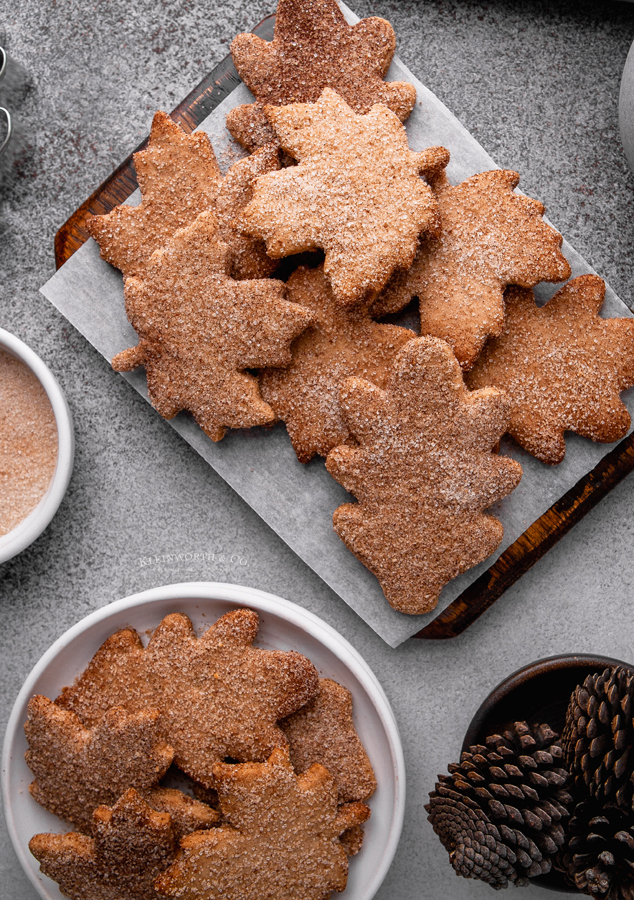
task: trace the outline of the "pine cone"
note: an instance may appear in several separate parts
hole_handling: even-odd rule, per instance
[[[612,803],[627,810],[631,810],[634,791],[634,784],[631,780],[634,772],[634,728],[632,717],[634,710],[634,674],[622,667],[615,667],[587,677],[582,685],[576,688],[569,703],[562,741],[565,763],[572,776],[571,790],[576,799],[592,798],[599,804]]]
[[[486,739],[486,746],[478,745],[463,753],[460,764],[449,765],[450,776],[441,776],[426,808],[432,826],[450,855],[451,863],[458,874],[486,881],[495,888],[506,887],[509,882],[519,885],[528,884],[528,878],[550,871],[553,858],[564,841],[564,832],[560,821],[567,816],[571,798],[564,789],[569,775],[560,765],[563,753],[558,737],[546,724],[532,730],[526,723],[516,723],[503,736],[493,735]]]
[[[560,862],[568,881],[580,891],[602,900],[634,900],[634,822],[630,812],[612,804],[601,806],[592,801],[585,801],[577,804],[569,824],[566,843],[561,853]]]

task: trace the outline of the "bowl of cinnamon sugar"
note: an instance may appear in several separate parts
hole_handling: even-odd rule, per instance
[[[0,329],[0,564],[14,557],[40,536],[55,515],[68,486],[74,461],[74,436],[71,415],[64,395],[55,377],[33,350],[7,331]]]

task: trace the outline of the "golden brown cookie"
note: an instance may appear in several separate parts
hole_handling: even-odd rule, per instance
[[[319,687],[317,671],[307,658],[291,651],[270,651],[252,647],[259,625],[258,614],[249,610],[237,610],[224,615],[198,639],[189,619],[181,614],[168,615],[154,632],[147,648],[132,647],[131,630],[126,630],[124,638],[112,639],[98,652],[99,666],[91,665],[71,688],[66,688],[58,700],[59,704],[72,709],[86,725],[100,721],[106,709],[116,704],[132,711],[152,706],[161,709],[165,723],[165,735],[175,752],[175,761],[185,772],[208,788],[215,788],[212,772],[215,763],[228,757],[239,760],[265,760],[274,748],[287,746],[286,737],[276,723],[294,712],[315,696]],[[133,678],[128,678],[126,670],[128,664]]]
[[[205,433],[214,441],[221,440],[227,427],[238,428],[271,423],[275,418],[273,411],[261,398],[256,378],[245,370],[252,367],[289,364],[291,342],[311,321],[310,313],[284,300],[284,284],[270,279],[236,281],[231,278],[227,246],[218,240],[216,217],[208,211],[200,215],[193,224],[177,232],[163,250],[157,252],[146,266],[142,279],[129,277],[124,283],[127,316],[140,337],[139,345],[116,355],[111,364],[118,371],[129,371],[139,366],[145,366],[149,399],[163,418],[172,419],[180,410],[189,410]]]
[[[154,883],[158,875],[170,865],[176,854],[177,842],[169,815],[152,810],[132,787],[118,801],[112,808],[101,806],[94,811],[93,838],[77,833],[35,835],[28,844],[31,852],[40,863],[40,868],[43,873],[58,883],[62,894],[74,900],[161,900],[154,888]]]
[[[229,246],[230,276],[238,280],[265,278],[274,272],[280,261],[268,256],[264,242],[245,235],[239,226],[239,215],[252,198],[255,181],[259,176],[279,169],[279,152],[276,147],[270,145],[263,147],[244,159],[233,164],[227,172],[218,189],[215,207],[215,213],[219,223],[218,238]]]
[[[414,295],[420,298],[421,332],[446,340],[452,347],[463,368],[468,369],[474,362],[488,337],[501,334],[504,318],[503,290],[510,284],[532,287],[541,281],[558,282],[570,277],[570,266],[560,250],[563,237],[543,220],[544,206],[537,201],[513,191],[520,179],[516,172],[495,170],[476,175],[454,187],[449,184],[444,173],[433,182],[433,189],[438,201],[442,229],[437,237],[424,237],[411,269],[396,274],[374,306],[374,315],[380,315],[402,309]]]
[[[99,648],[86,668],[73,685],[64,687],[55,701],[57,706],[75,713],[84,725],[90,728],[100,723],[110,708],[117,706],[136,711],[152,709],[155,695],[154,687],[147,679],[145,663],[145,649],[137,632],[131,628],[125,628],[110,636]]]
[[[128,276],[140,274],[154,251],[163,247],[177,230],[190,224],[204,211],[214,208],[217,192],[222,178],[209,137],[203,132],[188,134],[164,112],[159,111],[154,115],[148,147],[133,156],[137,179],[143,198],[139,207],[120,205],[106,215],[90,217],[87,229],[99,245],[102,257]]]
[[[360,802],[337,808],[337,791],[333,778],[323,766],[315,765],[302,775],[295,775],[286,750],[277,749],[266,762],[237,765],[218,764],[213,767],[225,824],[208,832],[190,835],[182,841],[182,856],[156,880],[159,894],[184,900],[263,900],[300,900],[325,900],[333,890],[343,891],[346,885],[348,866],[346,853],[339,839],[342,832],[365,821],[370,810]]]
[[[466,378],[471,387],[495,386],[507,390],[511,403],[511,417],[508,431],[523,448],[544,462],[554,464],[561,462],[565,454],[564,431],[572,431],[596,441],[611,442],[624,437],[630,426],[630,414],[620,399],[620,392],[634,384],[634,318],[603,319],[599,315],[605,293],[605,283],[595,275],[584,275],[574,279],[558,291],[548,303],[540,308],[535,303],[532,291],[520,288],[510,288],[505,292],[506,317],[503,334],[487,344],[481,357]]]
[[[335,300],[322,266],[316,269],[298,268],[287,281],[287,295],[289,300],[310,311],[313,316],[313,325],[292,343],[292,363],[284,368],[263,370],[260,374],[260,386],[263,398],[285,424],[299,460],[307,463],[316,453],[325,456],[334,447],[347,441],[349,434],[339,406],[339,394],[345,378],[353,376],[363,377],[380,387],[384,386],[395,355],[405,343],[416,336],[413,331],[395,326],[375,323],[370,317],[365,304],[342,308]]]
[[[333,517],[334,528],[348,548],[376,575],[388,601],[396,609],[409,614],[424,613],[434,608],[444,584],[492,554],[504,536],[500,521],[482,512],[511,492],[519,483],[522,469],[516,461],[493,454],[493,448],[508,426],[510,399],[494,387],[471,393],[465,388],[460,367],[448,344],[430,336],[411,340],[398,354],[385,391],[360,378],[347,379],[340,399],[348,427],[360,446],[343,446],[330,451],[326,463],[329,473],[360,501],[338,507]]]
[[[268,254],[276,258],[322,247],[325,252],[325,268],[336,300],[343,305],[353,304],[384,287],[394,269],[412,265],[420,233],[438,228],[437,203],[421,175],[430,176],[446,166],[449,156],[445,148],[433,148],[417,153],[409,150],[406,132],[396,116],[384,106],[376,105],[366,115],[357,115],[336,92],[326,88],[316,103],[265,108],[282,146],[300,164],[258,177],[252,200],[241,214],[245,232],[265,240]]]
[[[296,772],[300,774],[308,770],[315,762],[323,765],[335,779],[340,803],[368,799],[376,789],[376,779],[370,762],[354,726],[352,715],[353,707],[352,696],[346,688],[329,679],[320,679],[318,696],[280,724],[289,741],[290,757]]]
[[[348,26],[336,0],[280,0],[277,7],[273,42],[265,41],[252,34],[239,34],[231,44],[231,53],[239,74],[259,102],[234,108],[227,117],[227,127],[238,141],[251,150],[275,138],[263,110],[263,104],[279,106],[300,102],[317,102],[324,88],[333,88],[356,113],[366,113],[377,103],[387,106],[404,122],[416,102],[416,89],[407,82],[384,83],[383,79],[389,67],[396,45],[394,31],[388,21],[375,17],[365,19],[353,26]]]
[[[25,759],[35,778],[29,789],[35,800],[51,812],[71,822],[82,830],[88,830],[92,823],[92,814],[97,806],[112,804],[131,786],[143,794],[156,786],[173,761],[173,749],[164,741],[158,709],[150,709],[131,714],[118,707],[110,708],[98,725],[86,729],[75,714],[62,708],[39,694],[29,702],[25,732],[29,746]]]
[[[223,180],[209,137],[203,132],[188,134],[164,112],[157,112],[154,117],[148,147],[134,155],[134,163],[143,200],[139,206],[120,205],[106,215],[88,217],[87,225],[89,232],[99,245],[102,258],[121,270],[125,277],[142,275],[152,254],[164,247],[177,230],[190,224],[204,211],[215,211],[220,223],[219,238],[229,245],[230,274],[237,279],[267,277],[277,264],[269,258],[261,241],[246,238],[235,226],[236,217],[250,199],[254,180],[259,175],[279,168],[278,153],[274,147],[268,147],[233,165]]]

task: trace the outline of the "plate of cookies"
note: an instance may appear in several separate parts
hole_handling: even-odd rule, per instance
[[[373,672],[348,642],[319,618],[290,602],[255,589],[217,583],[189,583],[157,588],[117,601],[89,615],[58,639],[32,670],[15,702],[5,737],[2,766],[4,812],[14,849],[31,883],[43,899],[74,898],[231,898],[324,900],[337,890],[350,900],[371,900],[387,873],[401,834],[405,799],[404,762],[397,725],[387,699]]]

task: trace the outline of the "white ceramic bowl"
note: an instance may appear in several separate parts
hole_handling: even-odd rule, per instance
[[[69,484],[74,462],[74,435],[71,414],[64,395],[55,377],[42,360],[23,342],[5,330],[0,329],[0,350],[4,350],[21,360],[36,376],[45,390],[52,407],[57,425],[58,437],[58,454],[56,468],[47,491],[32,512],[9,532],[0,537],[0,565],[19,553],[40,536],[55,515]]]
[[[202,631],[228,610],[246,606],[259,612],[260,629],[256,644],[267,649],[295,650],[309,657],[322,676],[330,677],[347,687],[353,695],[355,725],[376,773],[378,788],[369,802],[373,814],[365,827],[365,840],[360,854],[350,860],[349,879],[342,900],[371,900],[390,867],[401,833],[405,799],[405,770],[398,729],[388,701],[376,677],[357,651],[327,623],[295,604],[256,589],[217,583],[186,583],[152,589],[115,602],[87,616],[57,640],[32,670],[19,694],[8,723],[2,758],[2,790],[5,816],[14,849],[30,881],[44,900],[61,900],[57,885],[40,873],[38,863],[28,850],[28,842],[35,833],[65,831],[64,824],[33,801],[27,789],[33,777],[23,758],[27,746],[23,729],[30,697],[40,693],[52,699],[82,671],[100,645],[111,634],[127,625],[136,628],[143,637],[146,630],[155,628],[165,615],[181,611],[190,617],[196,629]]]

